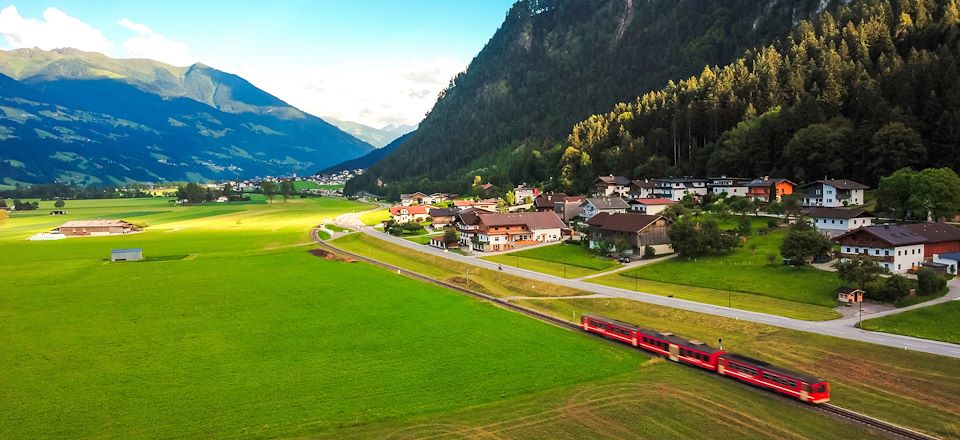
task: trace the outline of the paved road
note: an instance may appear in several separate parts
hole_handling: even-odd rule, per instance
[[[956,358],[960,358],[960,345],[885,333],[864,331],[853,327],[857,320],[849,318],[839,320],[822,322],[813,322],[695,302],[594,284],[578,280],[567,279],[513,267],[502,266],[503,272],[521,277],[564,286],[613,298],[620,298],[711,315],[743,320],[784,328],[853,340]],[[338,225],[351,228],[379,239],[424,253],[450,259],[462,263],[497,271],[499,264],[473,257],[468,257],[421,245],[377,231],[359,224],[359,217],[354,214],[348,214],[337,218]],[[950,294],[936,302],[950,301],[960,295],[960,286],[952,283]]]

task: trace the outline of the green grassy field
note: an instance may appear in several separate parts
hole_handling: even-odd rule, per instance
[[[575,299],[566,297],[587,294],[579,291],[541,284],[532,290],[539,296],[555,298],[520,300],[514,302],[569,320],[587,313],[594,313],[704,341],[716,345],[717,338],[724,338],[724,348],[770,361],[789,368],[814,374],[831,382],[834,401],[843,406],[946,438],[960,438],[960,382],[951,379],[960,374],[960,360],[795,331],[618,299]],[[335,243],[374,258],[441,279],[457,271],[440,267],[456,267],[454,263],[393,245],[370,237],[356,234],[339,239]],[[486,411],[462,414],[448,425],[440,424],[434,429],[483,434],[483,430],[464,430],[490,415]],[[523,427],[528,420],[524,414],[532,409],[522,405],[517,408],[509,406],[499,409],[511,421],[502,423],[505,431],[512,432],[513,422]],[[621,427],[619,413],[624,417],[645,417],[642,407],[650,402],[642,399],[641,410],[610,405],[607,409],[613,413],[604,422]],[[753,411],[766,412],[775,401],[740,404],[731,403],[723,408],[738,412],[748,407]],[[558,429],[577,430],[557,415]],[[592,395],[590,383],[579,395]],[[622,431],[612,437],[630,437]],[[572,396],[566,403],[571,405],[577,400]],[[703,404],[697,407],[707,411],[710,406]],[[521,429],[524,435],[537,435]],[[692,381],[695,390],[701,385]],[[493,272],[492,277],[504,275]],[[670,395],[665,391],[658,396]]]
[[[407,240],[419,244],[424,245],[428,245],[431,239],[437,237],[441,237],[444,235],[442,234],[438,234],[422,235],[405,237],[403,238]]]
[[[756,294],[789,301],[804,303],[831,308],[836,306],[835,291],[842,284],[836,274],[809,267],[795,269],[781,264],[778,249],[786,231],[779,230],[764,236],[756,235],[749,240],[757,245],[757,250],[750,249],[748,244],[735,250],[731,255],[700,258],[694,261],[677,259],[668,260],[623,273],[625,276],[675,284]],[[767,260],[768,253],[776,256],[776,265],[770,265]]]
[[[360,215],[360,220],[364,225],[368,226],[372,226],[377,225],[391,218],[390,214],[388,210],[384,208],[366,212]]]
[[[552,275],[570,278],[578,278],[595,274],[618,266],[618,263],[608,258],[599,257],[580,245],[560,244],[540,247],[487,257],[484,259],[502,264],[531,270]]]
[[[861,327],[867,330],[878,331],[960,344],[960,300],[948,302],[884,317],[864,321]]]
[[[842,318],[840,313],[831,308],[822,306],[786,300],[760,295],[727,290],[673,284],[643,279],[622,272],[588,279],[588,282],[624,289],[687,300],[757,312],[772,314],[810,321],[821,321]]]
[[[515,398],[632,371],[645,359],[641,354],[625,351],[366,265],[333,262],[312,256],[308,230],[321,219],[358,206],[335,199],[307,199],[282,205],[230,208],[211,207],[171,208],[152,199],[73,204],[70,216],[138,218],[152,225],[145,233],[118,237],[75,238],[53,242],[28,242],[21,238],[65,219],[19,214],[0,233],[4,251],[21,257],[0,266],[0,277],[7,279],[0,297],[0,399],[0,438],[116,436],[155,437],[293,436],[330,432],[340,427],[400,419]],[[142,247],[152,263],[110,263],[104,260],[114,247]]]

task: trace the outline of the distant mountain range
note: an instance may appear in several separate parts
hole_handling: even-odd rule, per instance
[[[377,128],[351,121],[345,121],[330,117],[321,117],[326,121],[357,138],[366,142],[377,148],[381,148],[391,143],[398,138],[416,130],[416,126],[408,125],[388,125],[381,128]]]
[[[374,165],[390,155],[408,140],[415,132],[411,132],[398,138],[385,147],[375,150],[359,158],[349,160],[329,168],[321,170],[318,174],[328,174],[346,170],[366,169]]]
[[[121,183],[135,181],[203,180],[287,174],[294,170],[315,170],[361,156],[373,150],[373,146],[350,135],[323,120],[303,112],[256,87],[240,77],[200,64],[182,68],[144,59],[112,59],[101,54],[65,49],[51,51],[23,49],[0,52],[0,172],[1,184],[59,181],[82,183]]]

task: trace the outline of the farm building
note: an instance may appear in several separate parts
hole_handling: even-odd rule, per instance
[[[69,237],[72,236],[88,236],[121,235],[139,231],[141,229],[128,222],[121,220],[83,220],[81,221],[69,221],[65,223],[57,229],[59,233]]]
[[[133,249],[115,249],[111,251],[111,261],[139,261],[143,259],[143,254],[142,249],[138,248]]]
[[[662,216],[631,213],[624,213],[608,214],[604,213],[596,215],[588,221],[590,248],[596,248],[602,242],[613,243],[622,240],[629,244],[631,249],[624,252],[642,255],[646,247],[650,246],[665,252],[670,243],[669,234],[670,221]]]

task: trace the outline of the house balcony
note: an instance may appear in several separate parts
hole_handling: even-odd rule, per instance
[[[859,257],[878,262],[890,263],[894,263],[896,257],[883,255],[884,256],[872,255],[865,253],[846,253],[838,251],[834,253],[835,258],[848,258]]]

